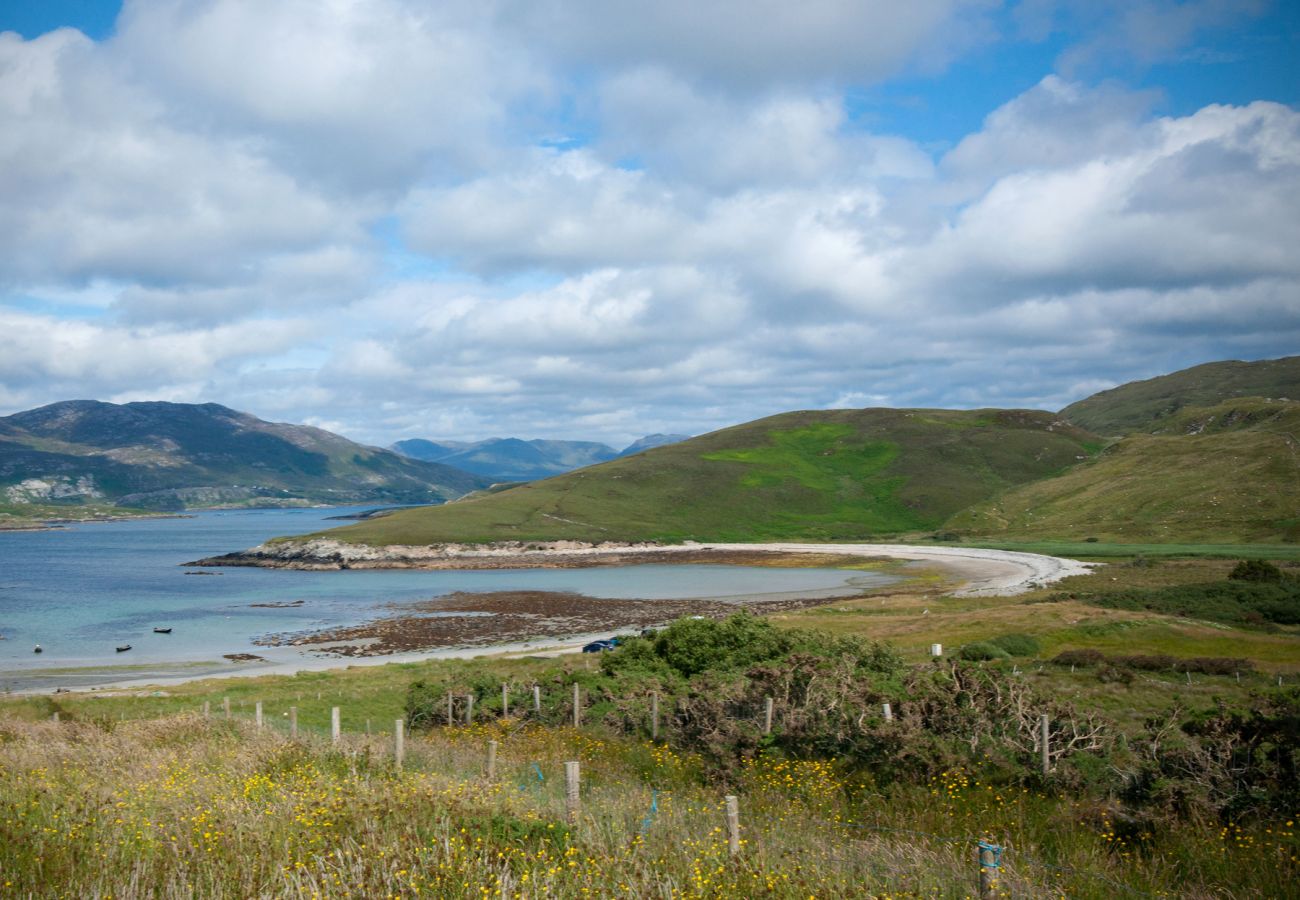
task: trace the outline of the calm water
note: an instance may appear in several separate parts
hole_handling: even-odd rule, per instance
[[[324,520],[349,510],[212,511],[184,519],[157,519],[78,526],[48,532],[0,532],[0,677],[33,668],[172,663],[217,659],[227,653],[250,652],[272,656],[251,642],[264,634],[357,623],[373,618],[379,605],[424,600],[452,592],[521,589],[570,591],[597,597],[652,598],[748,596],[795,591],[817,591],[876,582],[884,576],[838,570],[753,568],[726,566],[653,565],[618,568],[481,571],[302,571],[244,568],[205,569],[221,575],[187,576],[181,562],[257,545],[271,536],[308,532],[335,524]],[[259,608],[250,604],[300,600],[304,603],[295,608]],[[153,626],[172,626],[170,635],[153,634]],[[130,653],[117,654],[114,647],[131,643]],[[31,652],[37,642],[45,648],[41,655]]]

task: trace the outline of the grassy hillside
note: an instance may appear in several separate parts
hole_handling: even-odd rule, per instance
[[[198,506],[283,504],[287,501],[340,503],[358,501],[427,502],[456,497],[487,484],[487,480],[447,466],[413,460],[376,448],[364,446],[318,428],[268,422],[215,404],[134,403],[119,405],[86,400],[54,404],[0,419],[0,502],[67,505],[98,503],[167,510]]]
[[[1096,450],[1095,438],[1045,412],[869,409],[795,412],[752,422],[540,482],[439,507],[403,511],[387,517],[330,532],[337,539],[378,545],[501,540],[753,540],[776,539],[845,540],[933,528],[957,511],[1012,486],[1056,474]]]
[[[1093,537],[1106,541],[1294,542],[1300,539],[1300,403],[1246,398],[1207,408],[1185,410],[1164,420],[1163,434],[1133,434],[1111,446],[1094,460],[1049,479],[1021,486],[954,516],[947,525],[960,532],[1004,538],[1082,540]]]
[[[1280,359],[1251,362],[1229,361],[1210,363],[1150,379],[1126,384],[1094,395],[1065,408],[1060,414],[1071,422],[1098,434],[1115,435],[1154,430],[1165,426],[1164,420],[1186,407],[1214,405],[1229,399],[1248,396],[1300,400],[1300,355]]]

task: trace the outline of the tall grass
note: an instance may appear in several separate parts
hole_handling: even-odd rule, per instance
[[[1293,895],[1299,849],[1290,820],[1241,827],[1185,820],[1156,833],[1129,833],[1102,803],[985,783],[966,771],[937,772],[927,785],[894,785],[886,792],[831,762],[760,756],[744,765],[726,787],[707,782],[701,761],[661,745],[566,728],[545,728],[504,720],[413,735],[403,770],[392,764],[390,737],[348,734],[337,748],[315,735],[293,742],[277,728],[186,714],[131,722],[32,723],[0,718],[0,884],[6,897],[660,897],[966,897],[974,893],[978,875],[974,838],[986,837],[1006,846],[1000,889],[1009,897],[1108,897],[1128,895],[1274,897]],[[583,813],[575,826],[565,825],[561,765],[572,758],[583,763]],[[724,791],[740,795],[744,844],[738,858],[729,857],[722,808]],[[486,741],[501,743],[496,779],[484,778]]]

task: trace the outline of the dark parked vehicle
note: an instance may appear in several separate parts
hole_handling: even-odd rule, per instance
[[[619,638],[612,638],[594,641],[583,646],[582,653],[597,653],[613,649],[619,645]]]

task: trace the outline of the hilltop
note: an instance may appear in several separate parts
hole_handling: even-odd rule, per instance
[[[1251,362],[1227,361],[1208,363],[1146,380],[1133,382],[1098,393],[1064,408],[1060,414],[1074,424],[1099,434],[1120,435],[1140,431],[1154,431],[1166,426],[1165,420],[1187,407],[1212,406],[1225,400],[1242,397],[1285,398],[1300,401],[1300,355],[1276,359]]]
[[[1293,542],[1300,539],[1300,402],[1243,398],[1208,407],[1191,407],[1161,419],[1158,434],[1132,434],[1109,446],[1101,455],[1056,477],[1020,486],[951,518],[947,527],[960,532],[1014,538],[1096,539],[1120,541]]]
[[[94,401],[66,401],[0,418],[0,502],[19,510],[29,504],[80,506],[85,504],[163,510],[210,506],[372,502],[413,503],[440,502],[486,486],[488,480],[448,466],[412,460],[382,449],[364,446],[319,428],[269,422],[219,405],[140,402],[119,405]]]
[[[330,532],[332,539],[375,545],[507,540],[851,540],[936,527],[958,511],[1007,488],[1058,473],[1098,449],[1096,438],[1041,411],[864,409],[793,412],[755,421],[542,481],[468,499],[444,507],[411,510]]]

